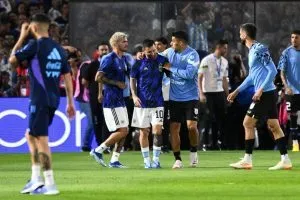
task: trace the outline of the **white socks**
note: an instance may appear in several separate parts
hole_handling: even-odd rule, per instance
[[[48,170],[43,172],[45,180],[45,186],[50,186],[55,184],[54,181],[53,170]]]
[[[252,162],[252,154],[246,154],[248,153],[245,154],[243,160],[244,158],[244,161],[248,162]]]
[[[146,148],[141,148],[142,155],[144,159],[144,163],[147,163],[145,164],[150,165],[150,157],[149,153],[150,155],[149,150],[150,152],[149,147],[144,147]]]
[[[119,161],[119,159],[120,153],[116,152],[113,152],[110,162],[113,163]]]
[[[36,165],[32,165],[32,171],[31,180],[33,181],[37,181],[40,176],[40,172],[41,168],[39,164],[34,164]]]
[[[105,143],[103,143],[95,149],[96,152],[101,153],[102,153],[108,148]]]

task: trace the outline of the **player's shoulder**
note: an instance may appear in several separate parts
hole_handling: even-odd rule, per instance
[[[101,63],[111,63],[115,57],[115,53],[113,52],[112,52],[108,53],[108,54],[103,56],[101,59]]]
[[[165,56],[158,54],[157,57],[157,59],[155,59],[159,62],[168,62],[168,60]]]
[[[295,50],[296,49],[292,46],[291,46],[287,47],[287,48],[283,50],[282,54],[285,55],[291,53],[293,53]]]
[[[256,53],[268,53],[269,51],[268,47],[264,44],[257,42],[252,46],[251,50],[252,50]]]

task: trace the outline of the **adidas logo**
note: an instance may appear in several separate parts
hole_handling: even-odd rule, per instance
[[[49,54],[47,58],[50,60],[61,60],[61,57],[57,49],[55,48],[53,48],[53,49],[50,54]]]

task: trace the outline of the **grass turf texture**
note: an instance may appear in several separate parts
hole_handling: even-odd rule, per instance
[[[159,199],[164,200],[207,199],[285,199],[299,199],[298,195],[300,179],[300,153],[289,152],[294,166],[293,170],[283,171],[268,171],[268,167],[275,165],[279,160],[279,153],[272,151],[254,151],[254,168],[251,170],[235,170],[228,167],[229,163],[238,161],[243,155],[243,151],[211,151],[209,152],[199,152],[200,164],[198,168],[188,168],[188,152],[182,152],[183,162],[185,166],[183,169],[173,170],[171,168],[174,161],[171,153],[161,155],[161,161],[162,169],[144,169],[141,154],[140,152],[126,152],[121,155],[121,162],[129,167],[128,169],[116,169],[104,168],[99,165],[86,153],[54,153],[53,157],[54,163],[54,173],[57,185],[61,193],[57,196],[34,196],[18,194],[23,187],[31,174],[28,154],[0,154],[0,200],[24,200],[28,199],[75,200],[104,200],[108,199],[118,200],[150,200]],[[106,162],[110,160],[110,155],[104,155]]]

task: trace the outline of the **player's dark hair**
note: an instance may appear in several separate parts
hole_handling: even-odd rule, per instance
[[[218,41],[217,41],[215,45],[215,47],[221,46],[228,45],[228,41],[223,39],[222,39]]]
[[[300,35],[300,29],[294,29],[291,34],[295,34]]]
[[[168,40],[164,37],[159,37],[155,39],[155,41],[160,42],[165,45],[168,45]]]
[[[257,29],[255,25],[256,24],[250,23],[246,23],[240,26],[240,28],[246,32],[247,36],[254,40],[255,38],[256,40],[256,35]]]
[[[47,24],[51,24],[49,23],[51,22],[49,18],[46,14],[38,13],[40,14],[36,14],[32,16],[31,21],[32,22]]]
[[[110,46],[108,42],[106,41],[102,41],[97,45],[96,49],[100,48],[99,47],[99,46],[106,45],[109,47]]]
[[[186,43],[188,43],[189,38],[188,40],[188,34],[184,31],[177,31],[172,33],[172,37],[174,37],[178,39],[182,40]]]
[[[143,46],[143,48],[152,47],[154,45],[154,41],[150,39],[145,39],[142,44]]]

